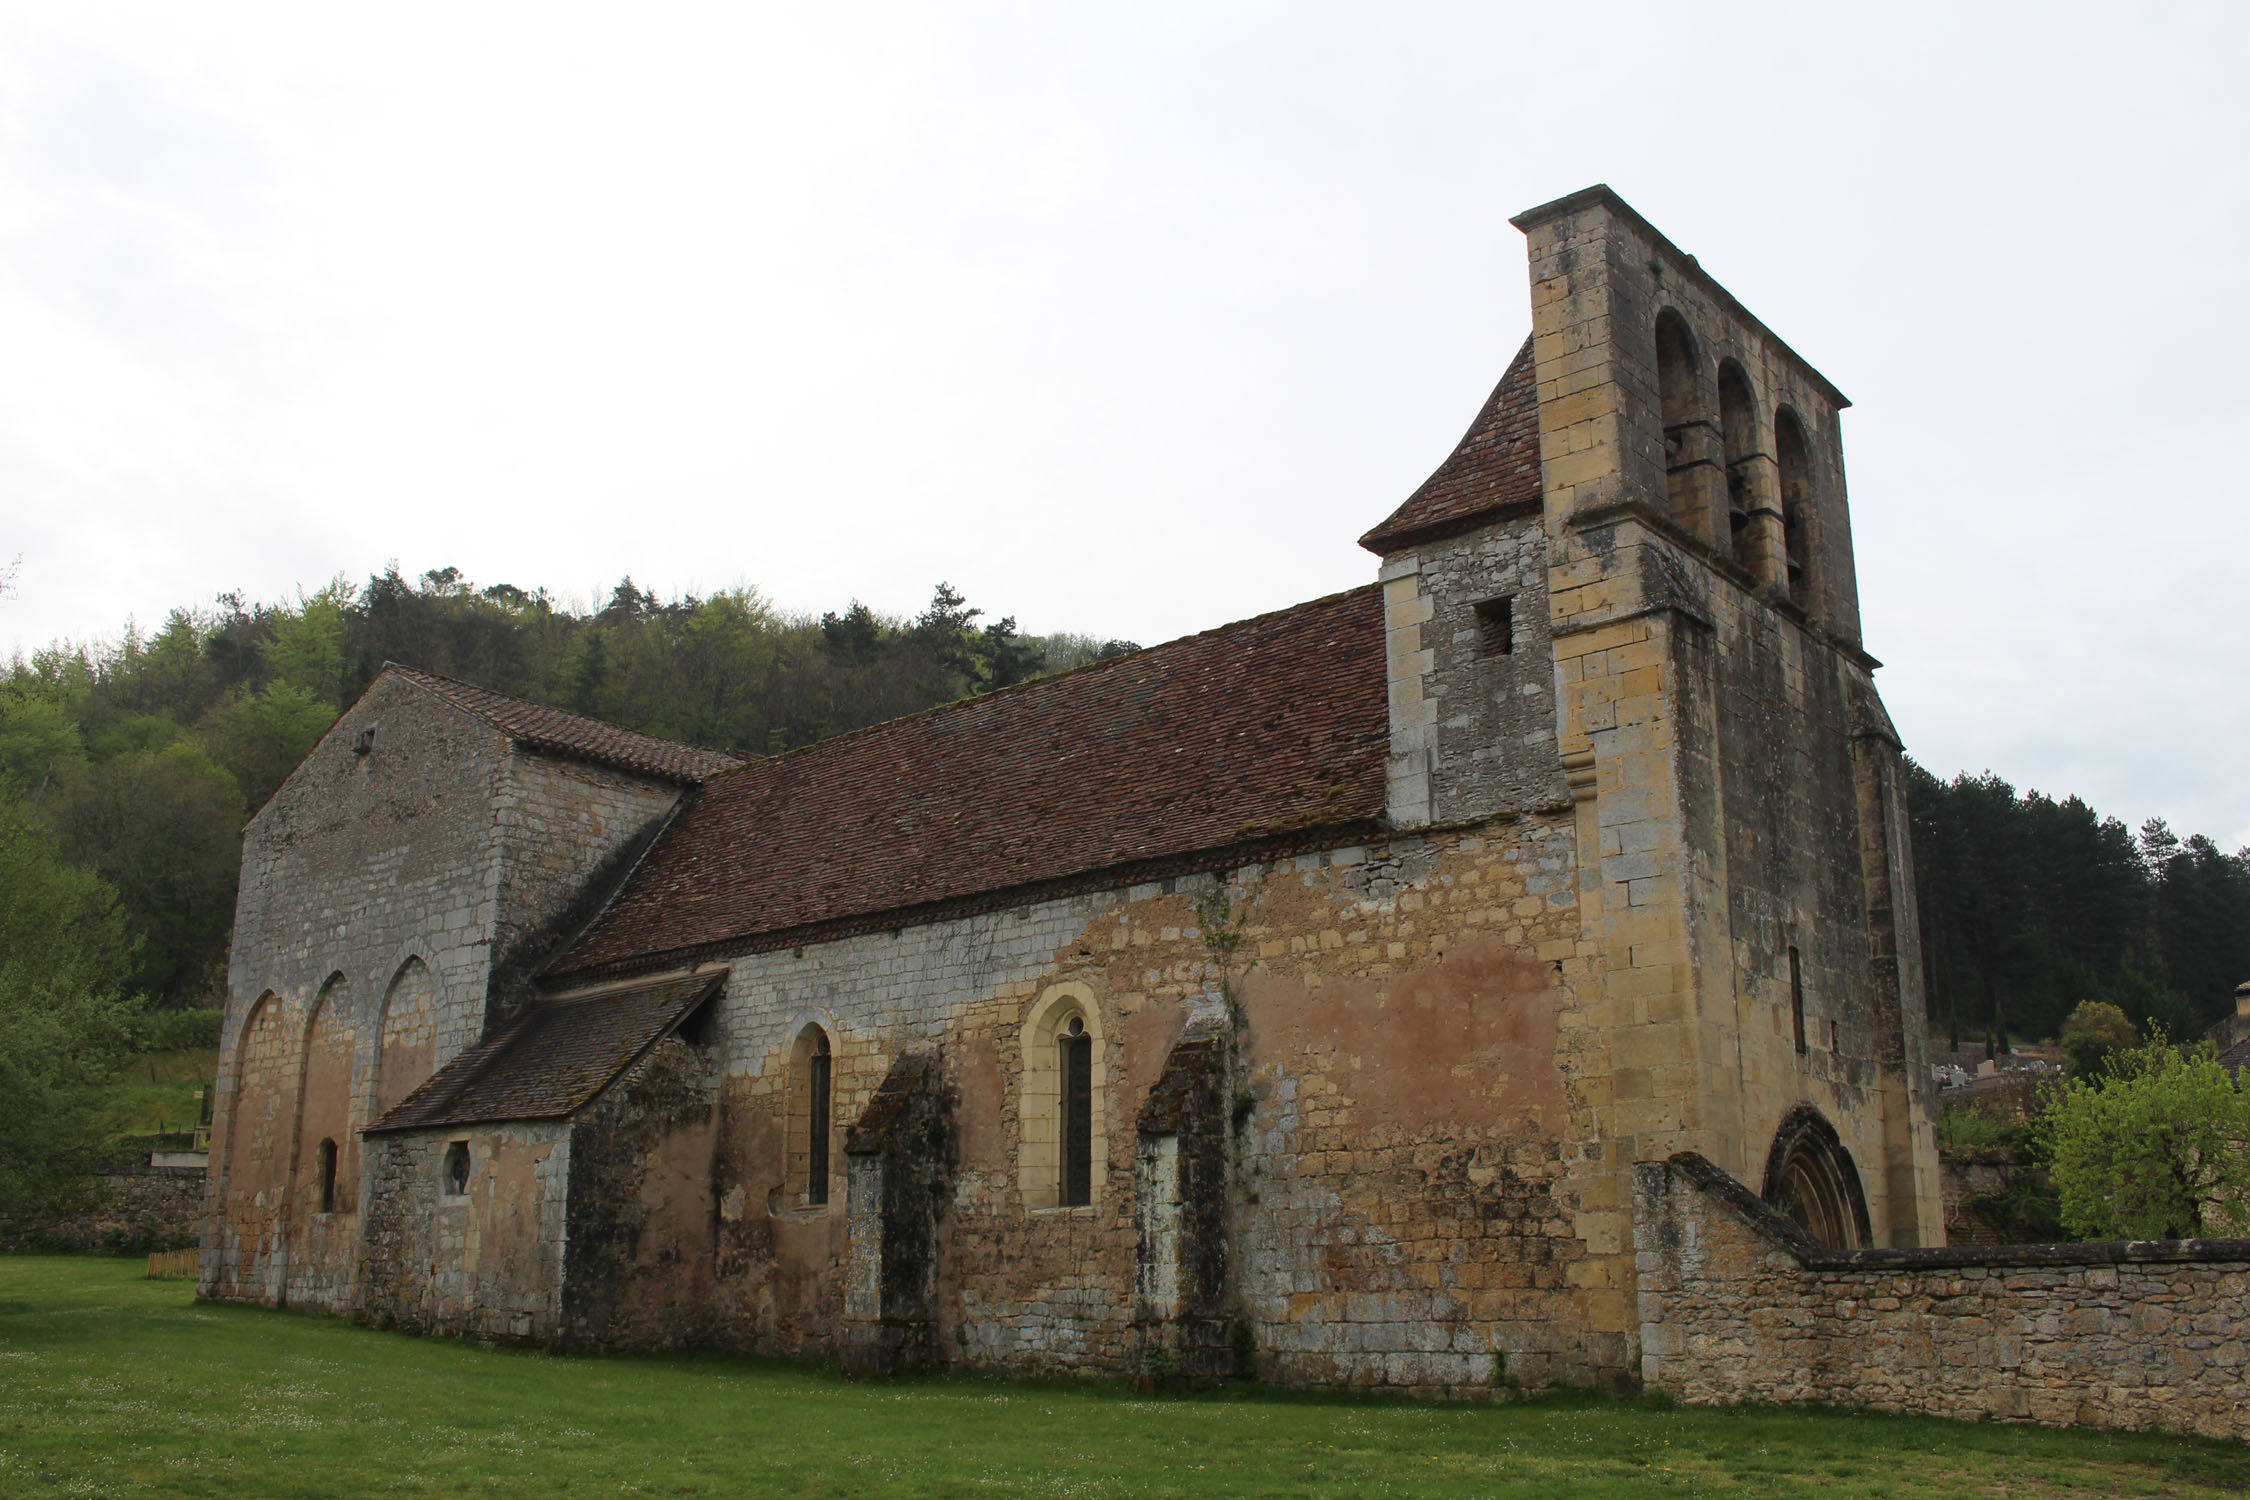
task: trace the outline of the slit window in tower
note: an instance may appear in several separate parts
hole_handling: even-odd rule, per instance
[[[1808,1050],[1806,1019],[1801,964],[1799,950],[1792,945],[1788,953],[1795,1051],[1801,1055],[1806,1054]]]

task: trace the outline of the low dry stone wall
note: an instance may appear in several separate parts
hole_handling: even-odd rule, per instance
[[[1645,1381],[1689,1403],[1820,1402],[1943,1416],[2250,1437],[2250,1239],[1845,1251],[1825,1250],[1700,1155],[1685,1154],[1636,1167],[1636,1248]]]
[[[109,1253],[140,1254],[196,1247],[204,1209],[205,1173],[200,1167],[155,1167],[142,1164],[104,1172],[97,1180],[93,1202],[81,1212],[0,1225],[0,1249],[55,1253]]]

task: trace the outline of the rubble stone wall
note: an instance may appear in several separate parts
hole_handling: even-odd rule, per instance
[[[366,1141],[367,1184],[360,1317],[437,1334],[469,1334],[542,1345],[560,1342],[570,1127],[560,1121],[370,1136]],[[444,1172],[446,1151],[456,1141],[466,1142],[471,1158],[466,1193],[452,1194]]]
[[[204,1200],[205,1177],[202,1169],[139,1165],[102,1172],[95,1180],[93,1202],[70,1214],[0,1222],[0,1250],[46,1253],[107,1253],[136,1254],[192,1248],[198,1243]]]
[[[817,1023],[832,1045],[832,1141],[840,1142],[902,1053],[934,1051],[951,1104],[942,1140],[951,1190],[938,1226],[935,1353],[949,1364],[1020,1371],[1139,1373],[1147,1337],[1135,1318],[1144,1233],[1134,1203],[1142,1110],[1190,1022],[1227,1026],[1239,1061],[1223,1112],[1235,1167],[1223,1213],[1190,1216],[1199,1234],[1225,1233],[1230,1245],[1171,1247],[1230,1276],[1228,1345],[1267,1379],[1413,1390],[1602,1382],[1631,1367],[1630,1248],[1616,1229],[1622,1189],[1592,1138],[1608,1044],[1577,1010],[1573,981],[1591,966],[1575,906],[1573,817],[1553,812],[1376,846],[1353,847],[819,944],[734,955],[714,1041],[724,1055],[708,1303],[678,1339],[833,1361],[840,1351],[857,1177],[832,1148],[829,1202],[809,1205],[783,1181],[793,1042]],[[1027,1134],[1027,1021],[1065,987],[1088,1007],[1100,1091],[1094,1202],[1049,1208],[1028,1193],[1019,1167]],[[616,1274],[694,1284],[702,1269],[649,1263]],[[1222,1310],[1199,1291],[1199,1317]]]
[[[200,1278],[203,1295],[346,1309],[357,1301],[366,1183],[359,1132],[484,1033],[497,1003],[529,991],[525,972],[573,925],[574,905],[607,892],[606,871],[633,853],[680,796],[672,784],[515,750],[496,729],[409,682],[384,677],[351,707],[251,821],[246,835],[218,1083],[209,1231]],[[337,1186],[322,1212],[319,1145],[335,1142]]]
[[[303,1167],[300,1112],[308,1023],[323,1017],[352,1051],[343,1080],[351,1095],[339,1117],[329,1068],[315,1067],[324,1097],[310,1103],[316,1130],[339,1131],[341,1195],[350,1207],[358,1204],[358,1132],[368,1124],[393,980],[412,964],[429,978],[431,1016],[418,1033],[415,1083],[475,1037],[482,1014],[490,923],[491,825],[486,809],[504,770],[505,742],[497,732],[408,684],[389,680],[354,705],[250,822],[246,835],[217,1088],[209,1227],[202,1259],[201,1294],[280,1303],[295,1285],[323,1302],[349,1279],[358,1237],[349,1210],[323,1225],[294,1225],[317,1210]],[[288,1266],[292,1241],[299,1253],[321,1256],[321,1267]],[[371,731],[368,754],[353,748]]]
[[[569,1175],[567,1280],[563,1295],[563,1342],[573,1347],[658,1348],[705,1341],[712,1288],[713,1165],[716,1131],[717,1075],[710,1049],[672,1037],[664,1040],[579,1116],[573,1127]]]
[[[2250,1239],[1824,1252],[1704,1159],[1687,1154],[1635,1168],[1643,1376],[1648,1383],[1690,1403],[1818,1402],[1960,1418],[2176,1431],[2250,1439]]]

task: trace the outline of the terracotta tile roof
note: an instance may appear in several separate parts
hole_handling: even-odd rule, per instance
[[[1456,449],[1392,515],[1360,539],[1360,545],[1381,555],[1470,528],[1490,512],[1515,505],[1538,503],[1543,497],[1537,424],[1537,405],[1531,341],[1527,338]]]
[[[533,1005],[500,1032],[462,1053],[373,1125],[369,1133],[570,1116],[591,1101],[720,985],[725,975],[713,973],[577,1000],[544,1001]]]
[[[673,781],[692,783],[741,763],[747,758],[730,752],[706,749],[625,729],[604,722],[391,662],[384,669],[426,688],[457,707],[487,720],[520,745],[558,755],[600,763]]]
[[[774,933],[865,919],[864,928],[899,925],[876,917],[1057,881],[1112,886],[1163,859],[1286,840],[1309,848],[1314,831],[1373,825],[1383,812],[1388,723],[1379,589],[1369,586],[864,730],[714,777],[673,821],[608,908],[553,968],[556,973],[629,968],[658,957],[746,950]]]

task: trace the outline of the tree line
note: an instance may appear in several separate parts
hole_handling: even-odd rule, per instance
[[[173,609],[153,633],[134,628],[101,645],[59,643],[13,661],[0,688],[0,814],[8,837],[37,846],[39,879],[82,881],[106,914],[101,943],[115,951],[103,981],[169,1007],[214,1003],[223,990],[244,823],[387,661],[401,663],[696,745],[772,754],[883,720],[1137,648],[1133,643],[1075,635],[1024,636],[1011,616],[992,620],[943,583],[919,615],[895,618],[858,603],[816,616],[780,610],[749,587],[664,599],[624,579],[598,607],[571,608],[546,591],[474,584],[451,567],[404,579],[394,566],[356,586],[340,579],[293,601],[256,604],[230,593],[207,609]]]
[[[991,620],[942,583],[919,615],[895,618],[858,603],[816,616],[779,610],[750,587],[664,599],[623,579],[598,606],[569,607],[544,590],[477,585],[451,567],[404,579],[394,566],[355,586],[340,579],[293,601],[253,603],[234,593],[96,646],[57,644],[13,661],[0,688],[0,807],[13,837],[37,839],[62,867],[92,878],[111,896],[131,955],[121,982],[169,1007],[214,1000],[222,988],[244,822],[388,660],[691,743],[768,754],[1136,647],[1079,635],[1023,636],[1012,617]],[[1953,1046],[2055,1034],[2079,1000],[2115,1002],[2137,1025],[2190,1035],[2228,1008],[2233,987],[2250,976],[2250,850],[2226,854],[2208,836],[2179,837],[2158,820],[2135,832],[2074,798],[2022,793],[1992,773],[1944,781],[1910,764],[1908,784],[1932,1030]]]
[[[1925,971],[1934,1037],[1959,1049],[2058,1035],[2080,1001],[2114,1004],[2143,1033],[2156,1029],[2176,1040],[2194,1037],[2231,1009],[2234,987],[2250,978],[2250,848],[2227,854],[2207,835],[2178,836],[2162,819],[2149,819],[2136,833],[2115,817],[2103,818],[2079,798],[2021,792],[1991,772],[1944,781],[1910,762],[1908,790]]]

